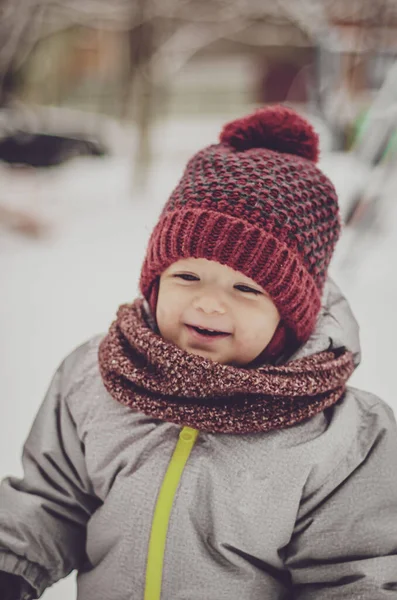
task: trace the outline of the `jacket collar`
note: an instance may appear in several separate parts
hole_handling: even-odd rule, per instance
[[[356,369],[360,363],[361,357],[361,350],[359,336],[359,327],[347,300],[333,280],[328,278],[323,292],[321,309],[317,321],[315,329],[307,342],[288,358],[288,362],[327,350],[335,350],[343,347],[352,352]]]

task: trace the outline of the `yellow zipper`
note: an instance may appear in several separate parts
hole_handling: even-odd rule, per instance
[[[149,545],[146,572],[146,580],[144,600],[160,600],[163,570],[164,554],[169,521],[174,499],[184,468],[197,438],[199,431],[189,427],[183,427],[179,435],[179,438],[164,478],[157,500],[153,519]]]

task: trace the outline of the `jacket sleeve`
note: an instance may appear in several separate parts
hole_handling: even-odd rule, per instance
[[[320,488],[310,493],[302,503],[289,547],[285,564],[289,570],[294,591],[293,600],[388,600],[397,597],[397,428],[390,407],[380,402],[369,408],[366,421],[360,428],[359,438],[353,439],[349,454],[334,470]]]
[[[22,479],[6,478],[0,486],[0,570],[22,576],[35,590],[39,597],[46,588],[85,563],[85,534],[87,521],[99,504],[93,493],[85,466],[84,447],[77,434],[76,426],[67,404],[65,361],[55,375],[24,446],[22,460],[24,475]]]

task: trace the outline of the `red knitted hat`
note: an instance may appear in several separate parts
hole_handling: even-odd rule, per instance
[[[220,143],[204,148],[191,158],[180,181],[168,200],[152,233],[141,273],[140,288],[155,314],[159,277],[169,265],[182,258],[194,257],[217,261],[245,274],[266,289],[279,311],[283,325],[276,332],[272,349],[279,351],[285,339],[284,325],[293,332],[298,343],[306,341],[313,330],[321,304],[321,295],[334,248],[340,232],[340,221],[337,197],[333,184],[316,166],[319,152],[318,136],[308,122],[291,109],[283,106],[273,106],[260,109],[247,117],[228,123],[220,134]]]

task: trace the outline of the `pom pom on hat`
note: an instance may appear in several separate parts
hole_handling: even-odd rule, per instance
[[[317,163],[319,155],[319,138],[313,127],[302,117],[288,107],[278,105],[259,109],[251,115],[232,121],[225,125],[220,135],[221,143],[230,145],[238,151],[243,151],[252,148],[263,148],[283,153],[287,153],[303,157]]]

